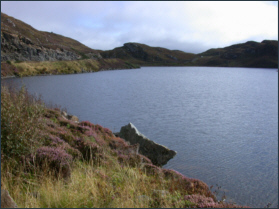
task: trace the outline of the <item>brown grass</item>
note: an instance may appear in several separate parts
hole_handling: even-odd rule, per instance
[[[85,54],[88,53],[94,53],[95,55],[96,51],[95,50],[88,47],[73,39],[56,34],[52,32],[47,32],[39,31],[35,29],[31,26],[19,20],[5,14],[1,12],[1,31],[7,32],[11,34],[19,35],[27,38],[34,44],[43,46],[46,48],[56,49],[58,48],[65,49],[70,51],[74,51]]]
[[[126,69],[137,68],[138,66],[129,63],[119,59],[102,59],[98,60],[90,59],[83,59],[85,60],[61,61],[54,61],[34,62],[36,61],[22,62],[11,61],[5,62],[1,62],[1,76],[5,77],[6,76],[11,76],[13,75],[23,77],[23,76],[46,75],[66,74],[70,74],[90,72],[96,72],[101,70],[118,69]]]
[[[122,208],[127,207],[134,208],[153,207],[157,208],[164,207],[219,207],[226,208],[240,206],[218,202],[205,183],[199,180],[188,178],[175,171],[161,168],[151,164],[146,158],[143,164],[140,154],[128,153],[126,149],[129,145],[122,139],[114,136],[110,130],[99,125],[93,124],[87,121],[78,123],[64,119],[61,115],[61,110],[57,108],[53,109],[47,109],[41,101],[31,97],[23,88],[20,92],[12,91],[1,85],[1,189],[7,189],[19,207],[32,207],[41,208],[45,207],[72,208],[102,207]]]

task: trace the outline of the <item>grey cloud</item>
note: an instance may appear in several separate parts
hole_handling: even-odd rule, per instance
[[[199,53],[211,48],[228,46],[229,43],[239,42],[243,39],[235,40],[226,40],[227,33],[221,33],[223,28],[213,27],[217,24],[212,25],[203,23],[200,27],[198,20],[208,19],[210,17],[202,18],[199,17],[203,15],[214,15],[214,10],[207,11],[206,5],[200,10],[201,1],[198,6],[193,2],[144,2],[92,1],[72,1],[68,2],[60,1],[37,1],[33,2],[23,1],[1,1],[1,8],[2,12],[19,19],[39,30],[53,32],[75,39],[84,44],[94,49],[108,50],[122,45],[127,42],[137,42],[149,45],[181,50],[186,52]],[[264,32],[260,35],[256,34],[246,38],[252,40],[255,36],[258,40],[267,38]],[[198,11],[203,11],[203,13],[197,12]],[[278,37],[278,33],[274,37]],[[268,3],[273,5],[273,2]]]

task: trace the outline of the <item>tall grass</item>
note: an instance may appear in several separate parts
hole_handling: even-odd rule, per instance
[[[58,180],[47,175],[30,178],[22,177],[10,176],[6,173],[0,178],[4,187],[9,190],[11,195],[20,207],[34,207],[73,208],[77,207],[81,208],[90,207],[119,207],[123,208],[130,207],[180,207],[184,204],[192,204],[189,202],[181,201],[178,194],[170,194],[162,195],[155,191],[166,189],[163,181],[147,175],[140,173],[137,168],[125,167],[121,167],[117,164],[110,168],[101,166],[95,167],[87,163],[77,163],[72,172],[71,181],[66,184],[62,179]]]
[[[139,66],[131,64],[119,59],[101,59],[97,60],[91,59],[86,59],[82,60],[60,61],[41,61],[43,62],[29,61],[20,62],[16,61],[14,62],[8,61],[7,63],[3,62],[1,64],[1,75],[4,76],[12,76],[12,75],[24,77],[25,76],[46,75],[67,74],[71,74],[89,72],[96,72],[101,70],[112,69],[120,69],[135,68],[139,68]]]
[[[33,62],[28,62],[12,63],[18,70],[19,68],[19,75],[22,76],[34,75],[53,74],[71,74],[85,72],[91,72],[98,71],[99,68],[97,60],[89,59],[85,60],[65,61],[55,61]]]
[[[48,109],[39,98],[35,98],[29,95],[24,87],[19,92],[1,85],[1,188],[7,189],[19,207],[30,207],[41,208],[45,207],[64,208],[110,207],[117,208],[169,207],[239,207],[232,204],[218,202],[205,183],[195,179],[190,179],[175,171],[161,168],[150,164],[150,160],[143,156],[126,152],[132,148],[122,139],[114,136],[110,130],[99,125],[95,125],[87,121],[78,123],[67,120],[62,117],[59,109]]]
[[[38,98],[29,95],[23,86],[19,92],[14,89],[8,89],[8,87],[1,85],[1,148],[2,154],[8,157],[15,159],[17,162],[21,156],[31,153],[33,153],[35,149],[41,145],[39,131],[43,124],[41,117],[45,110],[43,102]]]

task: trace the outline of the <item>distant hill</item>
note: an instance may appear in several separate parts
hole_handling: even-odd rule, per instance
[[[113,58],[121,59],[130,65],[136,64],[142,66],[209,66],[232,67],[247,67],[270,68],[278,68],[278,41],[272,40],[265,40],[260,43],[251,41],[222,48],[210,49],[202,53],[198,54],[189,53],[177,50],[171,50],[160,47],[153,47],[139,43],[126,43],[122,46],[114,49],[105,51],[92,49],[84,45],[77,41],[67,37],[50,32],[38,31],[31,26],[21,21],[2,13],[1,14],[1,61],[48,61],[71,60],[90,59]]]
[[[278,68],[278,41],[272,40],[265,40],[261,42],[249,41],[245,43],[237,44],[230,46],[224,48],[210,49],[202,53],[198,54],[199,55],[193,62],[194,65],[207,66],[225,66],[238,67],[273,68]]]
[[[135,43],[125,43],[122,47],[118,47],[112,50],[104,51],[99,51],[102,56],[106,58],[118,58],[122,59],[145,66],[148,65],[172,65],[195,66],[209,66],[232,67],[245,67],[268,68],[278,68],[278,41],[270,40],[265,40],[260,43],[253,41],[249,41],[245,43],[230,46],[223,48],[211,49],[199,54],[194,54],[176,50],[170,50],[159,47],[151,47],[143,44]]]
[[[192,60],[196,55],[192,53],[187,53],[182,51],[176,50],[170,50],[165,48],[159,47],[151,47],[147,45],[138,43],[125,43],[122,47],[118,47],[112,50],[104,51],[99,51],[103,58],[118,58],[126,60],[138,64],[143,65],[184,65]]]
[[[30,61],[46,61],[69,60],[74,60],[88,58],[101,58],[100,54],[97,51],[86,46],[77,41],[67,37],[50,32],[45,32],[36,30],[31,26],[19,20],[5,14],[1,12],[1,61],[11,60]]]

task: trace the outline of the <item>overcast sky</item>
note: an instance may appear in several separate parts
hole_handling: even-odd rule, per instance
[[[238,43],[242,43],[251,40],[260,42],[265,39],[278,40],[278,1],[264,1],[237,1],[233,2],[229,1],[219,1],[215,2],[211,1],[161,1],[89,1],[1,1],[1,12],[13,17],[21,20],[39,30],[44,31],[52,32],[72,38],[94,49],[108,50],[121,46],[125,43],[130,42],[136,42],[146,44],[150,46],[158,46],[170,49],[178,49],[186,52],[199,53],[211,48],[223,47]]]

